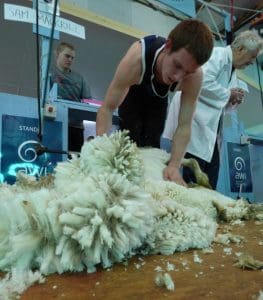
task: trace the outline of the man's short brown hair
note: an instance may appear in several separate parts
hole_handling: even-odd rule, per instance
[[[168,37],[172,44],[171,51],[172,52],[176,51],[184,47],[195,59],[198,64],[202,65],[209,59],[212,52],[213,46],[213,36],[211,31],[207,25],[200,21],[195,19],[191,19],[180,22],[171,32]]]
[[[62,52],[65,48],[68,48],[72,50],[73,51],[75,51],[75,47],[71,44],[66,42],[62,42],[57,46],[56,50],[56,54],[58,54]]]

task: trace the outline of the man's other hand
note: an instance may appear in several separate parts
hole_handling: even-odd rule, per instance
[[[180,172],[179,168],[174,166],[168,165],[163,171],[163,178],[166,180],[172,181],[180,185],[187,187],[187,185],[183,179],[180,173]]]

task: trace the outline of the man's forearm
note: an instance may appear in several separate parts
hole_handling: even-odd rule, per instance
[[[96,134],[99,135],[103,135],[104,133],[108,133],[112,126],[112,111],[109,110],[102,106],[98,111],[96,121]]]
[[[175,133],[173,139],[171,155],[169,163],[169,165],[179,168],[180,168],[182,161],[183,160],[190,137],[191,132],[190,129],[178,129]]]

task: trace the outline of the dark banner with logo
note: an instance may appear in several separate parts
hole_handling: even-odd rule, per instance
[[[45,153],[38,156],[36,152],[36,147],[38,144],[38,120],[34,118],[6,115],[2,115],[2,134],[1,157],[1,182],[6,182],[11,184],[15,182],[17,172],[23,172],[28,175],[33,175],[37,177],[45,175],[52,172],[58,161],[62,161],[62,154]],[[61,151],[62,149],[62,123],[54,121],[45,121],[44,125],[42,145],[50,149]]]
[[[241,192],[252,193],[252,184],[250,164],[250,155],[248,145],[242,145],[234,143],[227,143],[228,153],[229,172],[230,184],[231,192]]]

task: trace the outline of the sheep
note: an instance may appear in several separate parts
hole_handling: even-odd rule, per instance
[[[58,163],[53,175],[38,181],[19,173],[15,185],[1,184],[0,189],[0,270],[14,273],[16,269],[24,272],[34,269],[45,275],[56,272],[61,273],[68,271],[82,271],[95,272],[97,264],[107,268],[136,254],[145,255],[155,253],[168,254],[193,248],[206,248],[210,246],[216,234],[218,218],[224,217],[228,221],[233,219],[253,217],[256,210],[252,213],[249,204],[242,200],[236,201],[204,187],[187,188],[162,179],[162,171],[169,158],[168,152],[158,149],[139,149],[129,138],[126,131],[119,131],[109,136],[104,135],[84,144],[79,157],[74,157],[69,161]],[[197,170],[203,182],[208,178]]]

